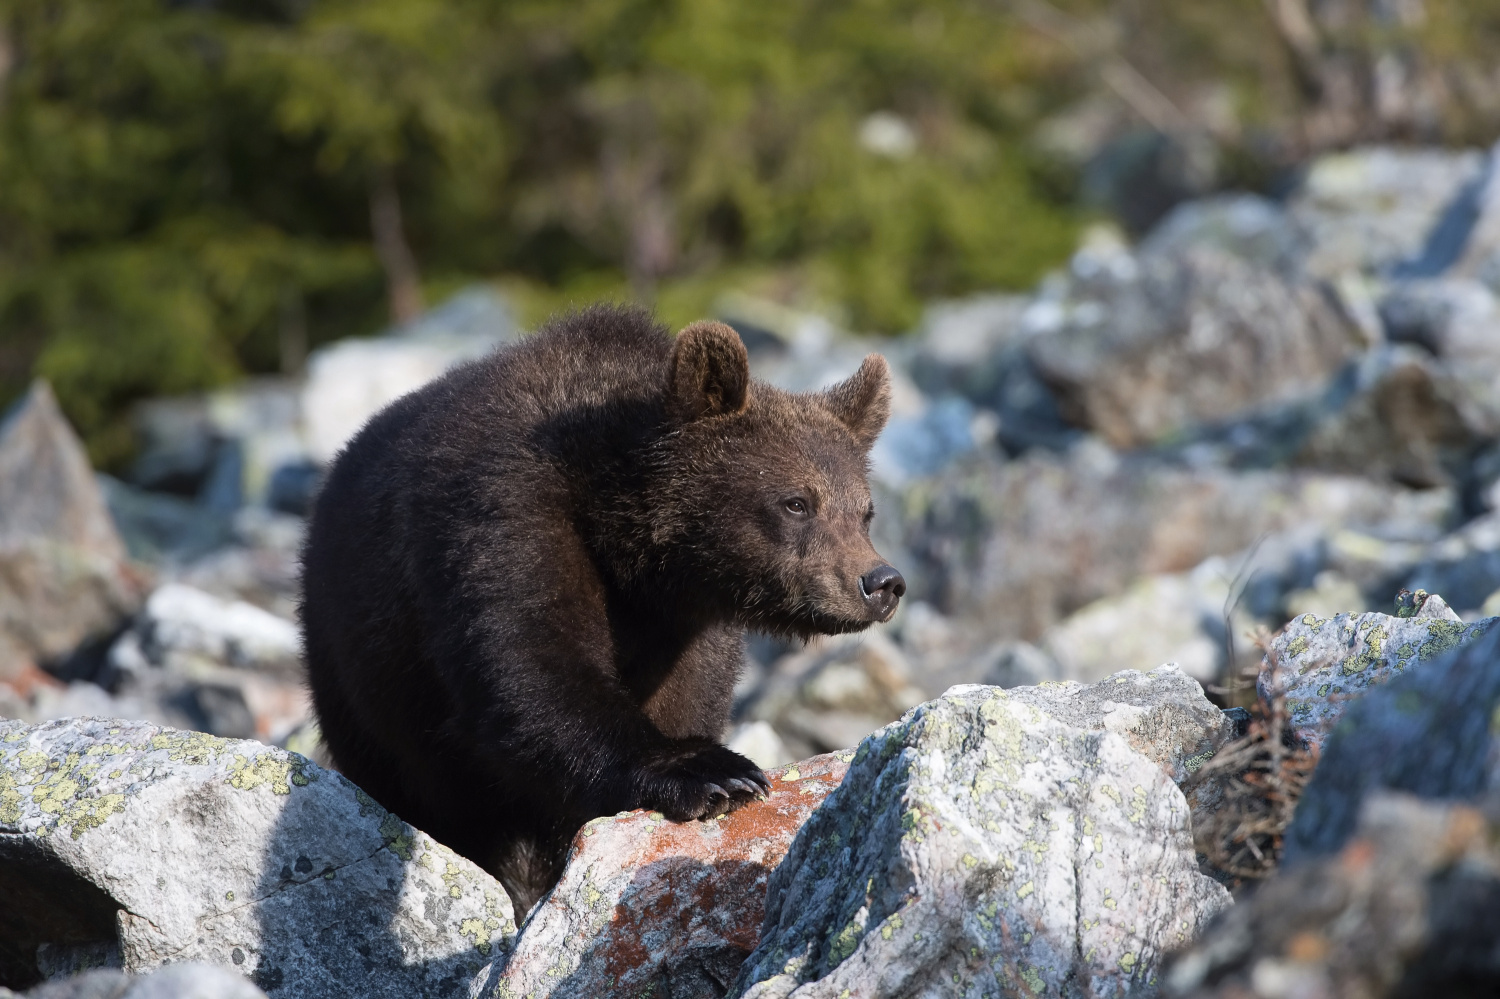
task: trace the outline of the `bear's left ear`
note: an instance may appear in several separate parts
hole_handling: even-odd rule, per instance
[[[864,360],[858,371],[847,380],[828,390],[824,395],[835,416],[851,430],[864,449],[870,448],[884,427],[890,414],[891,387],[889,366],[884,357],[878,354],[870,354]]]
[[[750,379],[748,353],[738,333],[726,324],[713,321],[700,321],[687,326],[677,335],[669,368],[669,388],[672,409],[688,421],[704,417],[739,413],[747,406]]]

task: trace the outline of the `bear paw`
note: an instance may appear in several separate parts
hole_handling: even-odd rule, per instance
[[[659,811],[669,819],[680,822],[714,817],[728,813],[769,791],[770,783],[758,766],[746,758],[720,745],[703,742],[682,749],[650,764],[640,776],[640,807]]]

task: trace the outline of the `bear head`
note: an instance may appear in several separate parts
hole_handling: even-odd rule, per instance
[[[670,431],[660,443],[661,492],[653,516],[653,535],[667,548],[692,560],[691,577],[705,586],[705,595],[746,628],[800,637],[856,631],[891,618],[905,589],[903,577],[876,551],[868,535],[874,510],[867,478],[870,448],[887,421],[890,407],[890,372],[885,358],[872,353],[849,379],[821,393],[789,393],[750,378],[747,352],[737,332],[721,323],[697,322],[680,332],[673,347],[665,388]]]

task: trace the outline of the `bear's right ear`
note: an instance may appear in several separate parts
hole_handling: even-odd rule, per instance
[[[687,326],[676,337],[669,370],[670,407],[685,420],[742,412],[747,405],[750,376],[748,353],[738,333],[722,322],[700,321]]]

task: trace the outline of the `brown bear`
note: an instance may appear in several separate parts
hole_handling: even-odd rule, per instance
[[[694,323],[674,338],[640,309],[596,307],[551,322],[531,337],[451,372],[375,415],[339,455],[316,502],[303,555],[302,619],[312,694],[326,744],[338,767],[383,805],[499,876],[522,914],[557,881],[573,834],[589,818],[644,807],[681,822],[720,814],[749,800],[769,785],[754,763],[722,746],[746,628],[799,637],[861,630],[892,616],[906,584],[869,541],[868,451],[887,419],[890,393],[887,362],[872,354],[849,380],[823,393],[792,394],[750,379],[746,349],[733,329],[715,322]]]

